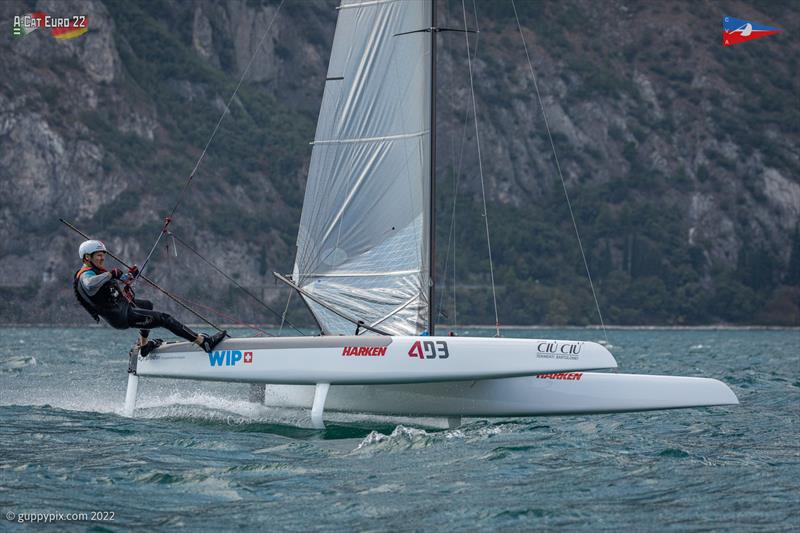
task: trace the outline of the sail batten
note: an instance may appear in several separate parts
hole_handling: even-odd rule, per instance
[[[426,329],[429,306],[430,157],[431,67],[431,33],[406,33],[430,26],[431,2],[396,0],[361,1],[344,0],[340,7],[327,78],[337,78],[336,83],[326,83],[316,131],[298,237],[293,279],[300,288],[318,302],[301,293],[325,334],[351,334],[356,326],[330,309],[367,324],[380,323],[381,330],[394,334],[417,334]]]
[[[357,139],[339,139],[317,140],[314,141],[310,144],[343,144],[365,142],[369,142],[385,140],[400,139],[418,137],[424,136],[429,134],[431,130],[426,130],[414,133],[400,134],[379,137],[372,137]]]
[[[339,10],[357,7],[365,7],[396,2],[410,1],[408,0],[366,0],[362,1],[344,2],[339,6],[335,9]]]

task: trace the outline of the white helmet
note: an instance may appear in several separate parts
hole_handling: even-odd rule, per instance
[[[101,241],[95,240],[87,240],[82,243],[79,248],[79,255],[82,260],[86,254],[90,255],[96,252],[101,251],[106,252],[107,250],[105,246]]]

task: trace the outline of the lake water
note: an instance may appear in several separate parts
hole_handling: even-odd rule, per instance
[[[0,497],[0,531],[23,531],[28,513],[63,514],[56,527],[69,530],[118,530],[137,527],[201,530],[242,528],[272,530],[463,530],[555,528],[605,530],[800,530],[800,333],[796,330],[609,330],[611,348],[623,372],[717,377],[730,385],[740,399],[740,406],[625,414],[501,419],[465,419],[463,427],[451,430],[436,420],[419,421],[331,414],[326,431],[309,430],[308,413],[247,403],[247,385],[141,379],[136,419],[120,417],[127,379],[127,352],[135,334],[103,329],[0,328]],[[598,330],[507,330],[506,336],[600,340]],[[68,513],[85,513],[106,521],[65,521]],[[460,333],[492,335],[491,330]]]

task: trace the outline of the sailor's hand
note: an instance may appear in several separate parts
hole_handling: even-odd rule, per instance
[[[121,270],[118,268],[113,268],[110,272],[112,279],[120,279],[123,275]]]
[[[137,266],[133,265],[128,268],[128,273],[132,279],[136,278],[139,274],[139,270]]]

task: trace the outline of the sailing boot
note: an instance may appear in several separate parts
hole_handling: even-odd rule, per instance
[[[203,338],[203,341],[201,345],[202,349],[207,353],[211,353],[214,349],[227,335],[227,331],[222,331],[214,335],[210,336],[206,334],[202,334]]]
[[[152,351],[156,349],[162,345],[164,341],[161,339],[152,339],[140,347],[140,355],[143,357],[147,357]]]

